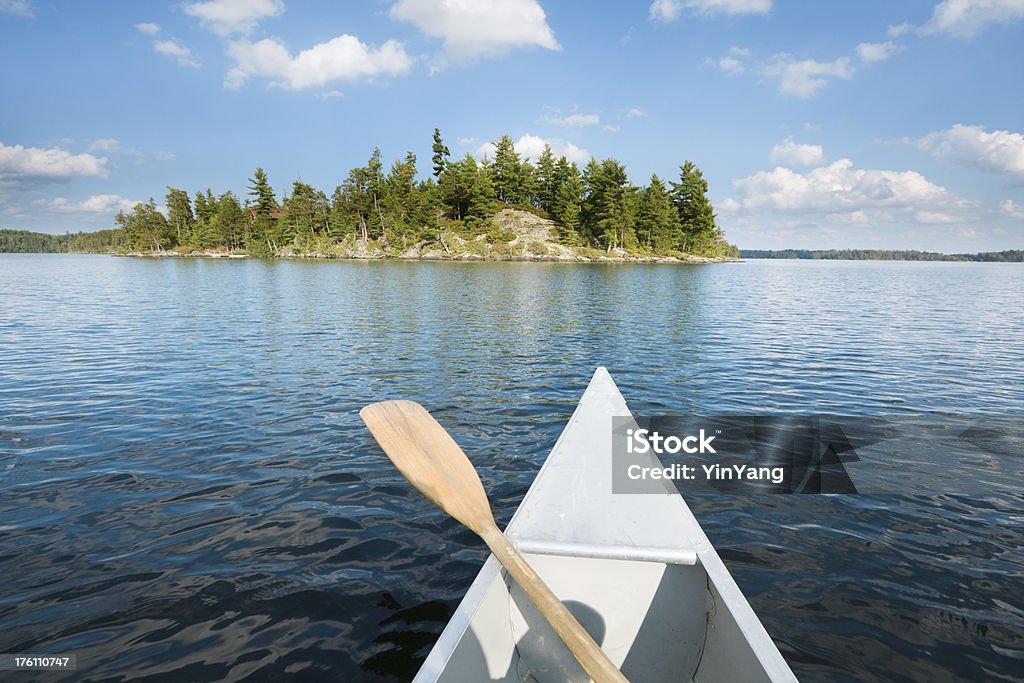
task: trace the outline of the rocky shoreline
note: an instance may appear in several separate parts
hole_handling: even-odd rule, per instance
[[[363,242],[350,237],[324,251],[298,252],[292,246],[281,249],[272,257],[287,259],[319,259],[427,261],[531,262],[588,263],[700,264],[741,262],[737,257],[706,257],[683,254],[668,256],[629,253],[619,248],[606,252],[592,248],[563,245],[557,241],[555,223],[524,211],[505,209],[493,217],[498,235],[510,238],[506,241],[491,241],[485,233],[468,238],[449,231],[442,232],[436,241],[426,241],[398,251],[374,241]],[[245,252],[199,251],[182,252],[171,250],[155,252],[133,252],[118,255],[153,258],[253,258]]]
[[[512,256],[490,257],[467,253],[462,254],[421,256],[362,255],[330,253],[304,253],[302,254],[281,254],[269,258],[293,260],[346,260],[369,261],[425,261],[448,262],[539,262],[562,263],[630,263],[653,264],[681,264],[685,265],[723,263],[741,263],[743,259],[731,257],[711,257],[689,256],[684,258],[622,255],[597,257],[552,255]],[[243,253],[198,252],[182,253],[171,251],[160,252],[133,252],[112,254],[116,256],[146,258],[171,258],[246,259],[259,258]]]

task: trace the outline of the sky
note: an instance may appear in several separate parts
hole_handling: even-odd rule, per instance
[[[263,166],[279,196],[298,178],[329,193],[378,146],[387,164],[414,151],[422,179],[430,173],[431,135],[437,126],[454,156],[486,153],[503,133],[512,136],[520,153],[534,158],[546,143],[575,162],[612,157],[627,165],[633,183],[647,184],[652,174],[678,181],[679,165],[690,159],[703,170],[725,237],[743,248],[883,248],[967,252],[1024,248],[1024,0],[808,0],[656,0],[652,3],[533,0],[252,0],[118,1],[0,0],[0,227],[57,233],[113,227],[116,212],[152,197],[161,205],[168,186],[243,195],[256,166]]]

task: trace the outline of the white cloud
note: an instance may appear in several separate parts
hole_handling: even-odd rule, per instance
[[[465,146],[470,146],[475,144],[479,142],[479,139],[475,137],[459,137],[457,140],[458,144]]]
[[[705,61],[716,66],[725,73],[729,75],[739,75],[746,72],[746,67],[742,61],[732,56],[724,56],[716,61],[709,58]]]
[[[261,19],[280,15],[285,9],[283,0],[208,0],[200,2],[192,2],[184,5],[185,13],[198,19],[203,26],[222,36],[234,34],[247,34],[253,30]]]
[[[904,210],[911,213],[932,212],[923,216],[934,218],[938,211],[955,212],[968,206],[965,201],[954,197],[944,188],[933,183],[915,171],[855,169],[850,159],[840,159],[827,166],[819,167],[804,173],[780,167],[733,181],[733,187],[740,194],[743,209],[766,209],[778,212],[799,213],[847,213],[872,209]]]
[[[914,141],[915,145],[936,157],[989,173],[1010,175],[1024,181],[1024,138],[1021,134],[1004,130],[986,131],[982,126],[957,124],[947,130],[934,132]]]
[[[886,35],[890,38],[896,38],[915,31],[916,27],[908,22],[904,22],[897,25],[891,25],[887,28]]]
[[[139,31],[147,35],[153,36],[160,32],[160,27],[158,24],[149,22],[144,22],[138,23],[133,26]]]
[[[319,98],[324,101],[335,98],[339,98],[344,96],[342,92],[338,90],[330,90],[319,95]]]
[[[29,18],[34,18],[34,13],[31,4],[28,0],[0,0],[0,13],[9,14]]]
[[[658,21],[665,23],[670,23],[676,20],[680,16],[682,9],[682,2],[679,0],[654,0],[649,8],[649,17],[651,20]]]
[[[201,64],[198,58],[194,57],[190,49],[173,40],[157,40],[152,43],[154,51],[162,55],[174,58],[179,65],[194,68],[199,68]]]
[[[5,181],[32,178],[61,180],[77,176],[106,177],[108,174],[107,159],[89,154],[74,154],[61,148],[38,148],[19,145],[8,146],[0,141],[0,182]]]
[[[654,0],[649,8],[649,16],[651,20],[667,23],[671,23],[679,18],[684,8],[701,15],[729,15],[766,14],[770,12],[773,4],[772,0]]]
[[[549,145],[556,158],[564,156],[570,161],[583,162],[589,159],[591,155],[587,150],[581,148],[570,142],[555,138],[543,138],[527,133],[522,136],[514,144],[514,148],[521,158],[535,161],[543,152],[545,145]],[[494,145],[491,141],[479,146],[476,151],[479,156],[487,156],[493,159],[494,151]]]
[[[819,145],[800,144],[795,142],[791,136],[773,146],[770,155],[770,162],[803,166],[818,166],[824,163],[825,159],[823,148]]]
[[[645,118],[649,114],[643,109],[634,107],[629,110],[626,114],[626,119]]]
[[[918,30],[925,34],[941,34],[964,38],[971,38],[991,25],[1009,22],[1024,18],[1024,0],[943,0],[934,7],[931,19]]]
[[[827,78],[835,78],[848,79],[852,77],[853,71],[848,57],[841,57],[831,62],[820,62],[812,59],[798,60],[786,53],[779,53],[773,57],[773,61],[761,67],[761,73],[768,77],[778,79],[778,86],[781,93],[793,95],[802,98],[811,98],[827,85]]]
[[[89,152],[101,152],[114,153],[122,151],[123,149],[122,145],[115,139],[111,138],[102,138],[93,141],[88,148]]]
[[[563,115],[559,110],[548,107],[550,113],[541,118],[541,121],[561,127],[569,128],[583,127],[600,124],[600,117],[596,114],[584,114],[579,112],[574,108],[571,113]]]
[[[80,202],[73,202],[60,196],[49,203],[49,208],[57,211],[71,213],[82,213],[113,214],[119,211],[130,212],[138,202],[115,194],[102,194],[91,196]]]
[[[444,54],[434,59],[434,70],[440,69],[452,63],[462,63],[478,57],[499,55],[513,48],[535,46],[553,50],[561,49],[548,23],[543,9],[536,0],[399,0],[390,9],[390,18],[411,23],[427,35],[444,40]]]
[[[923,210],[914,212],[914,217],[918,222],[926,224],[948,224],[961,222],[961,218],[955,215],[945,212],[941,212]]]
[[[620,131],[620,126],[612,124],[606,124],[601,127],[605,131],[614,133]]]
[[[272,85],[294,90],[322,86],[334,80],[356,81],[382,75],[398,75],[408,71],[413,62],[400,43],[390,40],[379,46],[368,46],[352,35],[341,35],[325,43],[319,43],[293,57],[282,43],[272,39],[264,39],[254,43],[244,40],[232,42],[228,48],[229,54],[236,62],[226,77],[225,86],[234,89],[241,87],[252,76],[267,78]]]
[[[885,60],[893,54],[900,48],[892,41],[887,41],[880,43],[861,43],[856,46],[855,50],[861,62],[866,64]]]
[[[1016,204],[1013,200],[1006,199],[1000,202],[1000,210],[1005,214],[1010,217],[1024,220],[1024,206]]]

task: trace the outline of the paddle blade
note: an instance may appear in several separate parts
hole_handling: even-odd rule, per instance
[[[495,525],[487,497],[476,470],[461,449],[439,423],[419,403],[403,400],[395,400],[366,405],[360,412],[360,416],[391,461],[412,485],[444,511],[478,534]]]

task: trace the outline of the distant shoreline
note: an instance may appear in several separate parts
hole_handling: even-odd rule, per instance
[[[1024,262],[1024,250],[1007,250],[995,252],[987,252],[952,254],[911,250],[843,249],[813,250],[802,249],[762,250],[740,249],[740,257],[744,259],[835,260],[865,260],[910,261],[975,262]]]

